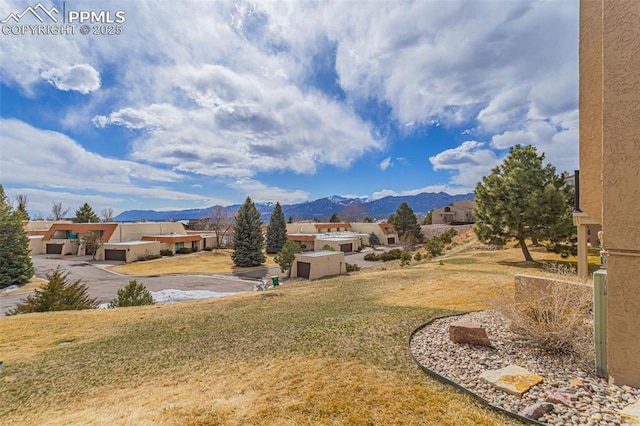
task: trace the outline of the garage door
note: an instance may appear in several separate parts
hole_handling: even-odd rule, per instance
[[[46,254],[62,254],[63,246],[63,244],[47,244],[46,247]]]
[[[353,250],[353,244],[351,243],[347,243],[349,244],[341,244],[340,247],[340,251],[343,252],[352,252]]]
[[[298,261],[297,264],[297,276],[299,277],[306,278],[308,279],[310,275],[310,270],[311,264],[306,262],[302,262]]]
[[[124,250],[113,250],[105,249],[105,260],[126,261],[126,251]]]

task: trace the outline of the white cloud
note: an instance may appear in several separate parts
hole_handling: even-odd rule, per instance
[[[95,213],[99,215],[103,208],[113,208],[115,216],[123,211],[115,206],[125,201],[123,198],[92,194],[79,194],[66,191],[56,191],[32,188],[24,188],[5,188],[8,195],[11,199],[15,199],[15,195],[22,194],[27,196],[28,203],[27,208],[33,217],[35,212],[42,214],[45,218],[50,214],[53,201],[62,203],[63,207],[69,209],[67,216],[72,217],[76,209],[85,203],[89,203],[92,207]]]
[[[450,183],[464,188],[468,191],[473,189],[478,181],[500,162],[493,151],[486,148],[484,143],[475,141],[466,141],[457,147],[443,151],[436,155],[429,158],[434,170],[449,170],[452,174]]]
[[[66,91],[74,90],[86,95],[100,88],[100,77],[98,72],[90,64],[77,64],[79,65],[68,66],[57,68],[51,68],[41,73],[41,76],[59,90]]]
[[[239,179],[231,184],[230,186],[234,187],[251,198],[253,202],[274,202],[278,201],[282,204],[298,203],[307,200],[309,196],[307,192],[300,190],[288,190],[277,187],[270,187],[261,182],[251,179]]]
[[[392,164],[391,157],[387,157],[379,163],[379,167],[382,171],[386,171]]]

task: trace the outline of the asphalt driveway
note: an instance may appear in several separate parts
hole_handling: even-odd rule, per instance
[[[186,291],[193,290],[204,290],[222,293],[229,293],[252,291],[256,281],[229,275],[186,275],[182,274],[174,275],[152,276],[139,277],[115,274],[102,269],[107,265],[103,263],[97,263],[98,267],[89,262],[90,257],[64,257],[48,255],[33,255],[33,261],[36,277],[45,278],[45,274],[54,270],[59,264],[64,271],[69,272],[69,279],[73,281],[80,279],[88,288],[89,296],[97,298],[100,303],[108,303],[117,296],[117,290],[127,285],[129,281],[135,279],[145,285],[147,289],[154,292],[171,289]],[[28,293],[0,295],[0,315],[13,308],[18,302],[27,297]]]

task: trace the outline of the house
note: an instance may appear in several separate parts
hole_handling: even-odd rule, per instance
[[[609,380],[619,385],[640,386],[640,323],[638,319],[640,308],[640,228],[636,210],[640,202],[640,119],[640,101],[638,95],[640,84],[640,27],[637,21],[640,14],[640,2],[612,0],[582,0],[580,4],[579,85],[579,152],[580,170],[575,175],[576,198],[574,218],[578,236],[578,275],[583,278],[588,278],[587,249],[588,226],[602,225],[604,254],[606,262],[606,360]]]
[[[161,249],[174,251],[187,246],[195,251],[200,250],[215,239],[210,235],[202,234],[187,234],[183,223],[179,222],[107,223],[75,223],[67,221],[30,221],[23,224],[29,239],[29,247],[33,254],[54,254],[63,255],[72,254],[83,255],[88,254],[82,243],[83,237],[90,233],[98,233],[103,243],[96,254],[96,260],[113,260],[131,262],[142,256],[150,254],[159,254]]]
[[[467,224],[474,223],[475,219],[473,215],[473,211],[475,207],[475,200],[464,200],[460,201],[457,201],[448,206],[432,210],[432,224]]]
[[[344,252],[332,251],[315,251],[313,252],[296,254],[291,267],[291,273],[292,277],[300,277],[312,280],[328,276],[337,275],[346,272],[346,266]]]
[[[297,242],[302,246],[304,251],[318,251],[327,246],[336,251],[349,252],[355,251],[364,246],[369,244],[369,237],[370,233],[375,233],[383,245],[395,244],[398,239],[396,232],[393,225],[385,223],[378,224],[372,223],[310,223],[297,223],[287,224],[287,236],[288,240]]]

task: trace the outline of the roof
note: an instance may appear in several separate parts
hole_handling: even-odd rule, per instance
[[[172,234],[170,235],[153,235],[143,236],[142,239],[144,241],[157,241],[167,243],[186,242],[201,241],[202,237],[199,235],[190,235],[182,234],[184,235],[176,234]]]
[[[319,223],[315,224],[315,228],[317,229],[330,228],[336,227],[337,228],[350,228],[352,224],[348,223],[339,223],[332,222],[328,223]]]
[[[103,246],[109,248],[107,247],[116,246],[128,246],[145,245],[158,243],[158,241],[129,241],[127,242],[118,242],[104,243]]]
[[[43,241],[49,241],[57,231],[67,231],[78,234],[85,234],[94,231],[103,231],[102,240],[106,242],[110,239],[118,225],[117,223],[54,223],[44,235]]]
[[[339,251],[316,251],[312,252],[308,252],[296,254],[296,258],[297,256],[306,257],[323,257],[336,255],[340,255],[344,256],[344,253]]]

